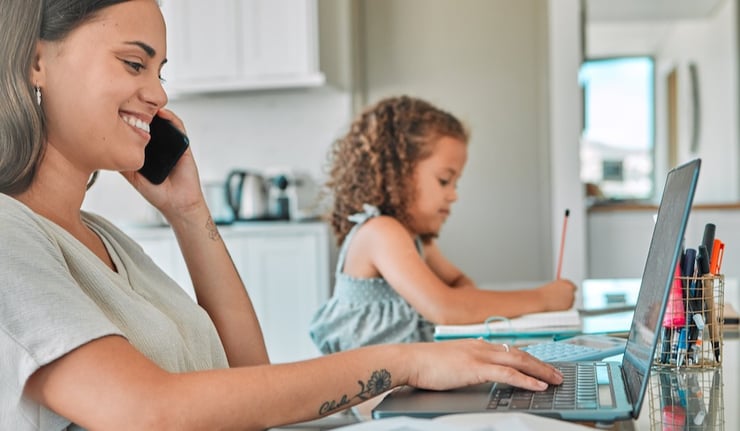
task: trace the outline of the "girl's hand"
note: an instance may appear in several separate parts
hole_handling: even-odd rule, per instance
[[[192,209],[205,204],[201,188],[196,165],[190,148],[188,148],[179,160],[164,182],[158,185],[152,184],[137,171],[122,172],[122,174],[134,187],[138,191],[170,221],[170,217],[186,215]],[[185,133],[183,122],[172,112],[164,108],[159,110],[158,115],[164,119],[171,121],[179,130]]]
[[[414,367],[410,371],[408,384],[415,387],[434,390],[443,390],[493,381],[500,382],[527,389],[541,391],[546,389],[549,384],[561,384],[563,378],[561,373],[552,366],[537,359],[525,352],[500,344],[494,344],[478,339],[461,340],[427,343],[406,344],[409,351],[409,366]]]
[[[542,303],[545,311],[553,311],[566,310],[572,307],[575,299],[575,293],[576,287],[570,280],[560,279],[551,282],[537,289],[538,293],[540,294]]]

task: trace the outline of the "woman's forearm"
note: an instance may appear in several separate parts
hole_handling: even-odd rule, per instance
[[[215,325],[226,351],[231,366],[255,365],[269,363],[262,333],[252,303],[207,207],[203,206],[193,209],[191,213],[175,217],[171,222],[190,274],[198,302],[208,313]]]
[[[408,374],[402,350],[404,346],[378,346],[359,350],[346,352],[318,359],[295,363],[211,371],[174,376],[167,396],[174,398],[169,402],[163,402],[164,408],[171,406],[163,415],[169,418],[178,418],[178,423],[172,427],[179,430],[220,429],[260,430],[280,425],[302,421],[337,412],[379,395],[392,388],[408,383]],[[183,395],[196,393],[196,397],[186,399]]]

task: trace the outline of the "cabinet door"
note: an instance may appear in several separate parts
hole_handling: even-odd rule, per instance
[[[311,55],[316,49],[315,6],[314,2],[303,0],[246,0],[241,3],[241,16],[242,42],[241,47],[243,76],[262,79],[289,76],[305,76],[317,71],[316,57]]]
[[[308,233],[304,234],[251,236],[243,245],[244,258],[242,276],[253,300],[259,320],[262,326],[269,355],[273,362],[285,362],[316,357],[319,353],[310,338],[308,332],[309,324],[312,316],[328,295],[327,277],[323,276],[326,263],[322,237]]]
[[[210,2],[195,0],[166,0],[161,3],[168,30],[168,63],[163,72],[168,92],[172,95],[191,92],[210,92],[317,85],[323,84],[324,76],[319,72],[318,57],[318,21],[316,0],[218,0]]]
[[[175,87],[187,83],[232,81],[238,79],[238,66],[237,47],[239,37],[234,13],[238,0],[219,0],[213,1],[191,0],[166,0],[161,3],[167,26],[168,62],[163,71],[163,76],[168,84]]]

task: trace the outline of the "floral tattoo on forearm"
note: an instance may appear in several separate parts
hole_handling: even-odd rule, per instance
[[[213,217],[209,217],[206,223],[206,228],[208,232],[208,235],[211,240],[216,241],[220,240],[220,234],[215,223],[212,218]]]
[[[319,414],[324,415],[340,409],[350,404],[352,400],[356,398],[364,401],[381,394],[391,388],[391,374],[385,369],[381,369],[373,372],[369,380],[364,384],[361,380],[357,382],[360,387],[360,391],[350,398],[346,393],[338,400],[332,400],[324,402],[319,409]]]

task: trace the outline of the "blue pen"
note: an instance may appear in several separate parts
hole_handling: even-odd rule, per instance
[[[678,347],[676,361],[676,366],[681,367],[686,359],[687,353],[687,337],[686,328],[681,328],[679,334]]]

